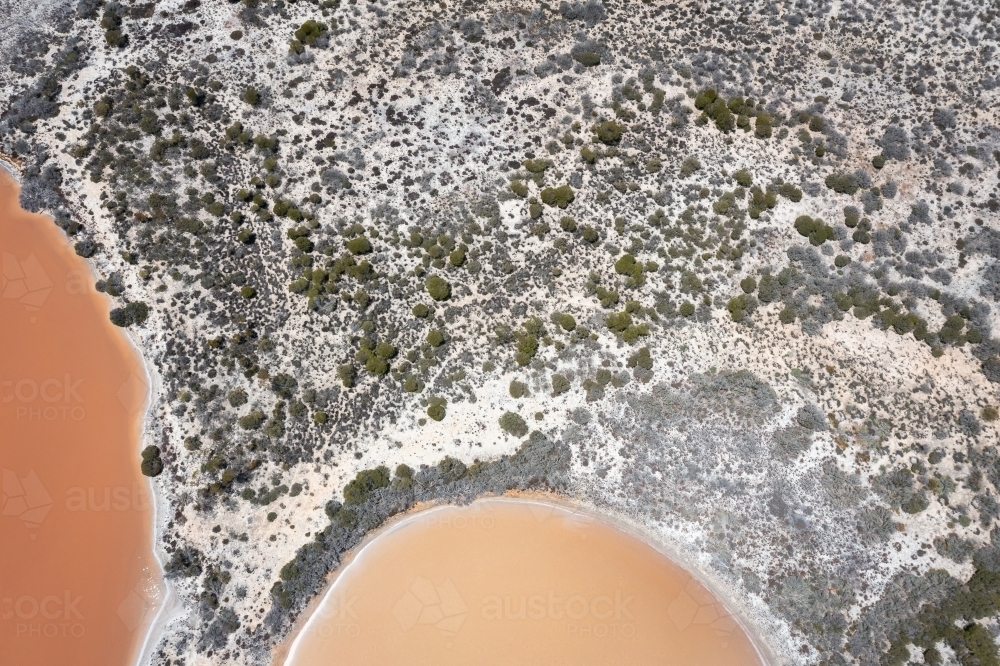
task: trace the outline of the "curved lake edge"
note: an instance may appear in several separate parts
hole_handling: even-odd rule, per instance
[[[436,511],[488,502],[503,502],[515,504],[534,504],[562,510],[571,514],[581,515],[604,524],[645,545],[680,568],[706,589],[729,613],[750,642],[763,666],[777,666],[781,663],[753,624],[749,622],[739,607],[721,585],[686,556],[643,525],[628,520],[621,514],[616,515],[589,503],[562,494],[522,491],[510,491],[501,495],[483,495],[466,504],[458,504],[444,500],[420,503],[388,519],[381,525],[367,533],[359,544],[347,552],[336,569],[330,572],[324,585],[297,617],[290,632],[273,648],[270,666],[290,666],[293,662],[300,639],[329,597],[340,577],[363,556],[372,542]]]
[[[169,507],[169,502],[152,478],[144,477],[151,498],[150,507],[150,540],[148,544],[148,553],[156,564],[158,581],[163,594],[155,614],[151,619],[140,641],[136,645],[132,663],[138,666],[151,662],[151,657],[163,628],[180,610],[179,600],[167,578],[164,563],[156,548],[163,533],[159,526],[161,517]],[[149,427],[154,398],[160,395],[162,383],[159,376],[147,361],[141,345],[128,329],[120,328],[118,333],[142,369],[147,388],[137,434],[134,464],[138,465],[141,451],[149,444],[154,444]],[[0,177],[9,176],[21,191],[23,184],[21,170],[12,157],[0,152]],[[98,279],[93,263],[87,259],[79,258],[87,268],[92,285]],[[56,227],[55,220],[48,214],[25,211],[32,215],[37,215]],[[59,233],[62,242],[70,246],[70,242],[64,233]]]

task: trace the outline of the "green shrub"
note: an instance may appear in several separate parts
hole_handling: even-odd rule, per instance
[[[265,419],[265,413],[258,409],[252,411],[238,419],[238,425],[245,430],[256,430],[260,428]]]
[[[556,206],[564,210],[574,199],[574,193],[572,189],[568,184],[553,188],[544,188],[540,194],[542,202],[549,206]]]
[[[709,88],[709,89],[704,90],[697,95],[694,102],[695,108],[699,110],[704,110],[718,99],[718,93],[713,89]]]
[[[445,341],[445,334],[439,329],[433,329],[427,333],[426,339],[427,343],[433,347],[440,347]]]
[[[528,434],[528,429],[527,424],[521,416],[512,412],[506,412],[499,418],[499,425],[504,431],[518,438],[523,437]]]
[[[598,141],[607,145],[614,145],[619,142],[625,129],[615,121],[609,120],[594,126],[594,130]]]
[[[122,327],[128,327],[134,325],[142,325],[147,320],[149,312],[148,306],[143,301],[134,301],[122,307],[112,309],[109,316],[111,322],[117,326]]]
[[[449,263],[453,266],[460,267],[466,263],[466,251],[460,247],[452,251],[449,255]]]
[[[577,223],[575,219],[571,216],[563,216],[560,220],[560,226],[563,230],[568,232],[572,232],[576,231],[577,227]]]
[[[694,156],[688,156],[683,161],[679,170],[679,177],[686,178],[702,168],[700,161]]]
[[[567,332],[572,332],[576,327],[576,321],[574,317],[567,313],[559,313],[556,318],[559,325]]]
[[[581,237],[587,242],[591,244],[596,243],[599,239],[599,234],[597,230],[593,227],[588,225],[583,228],[581,232]]]
[[[584,146],[580,151],[580,155],[584,162],[588,164],[594,164],[598,156],[596,152],[589,147]]]
[[[442,421],[446,414],[446,408],[443,404],[435,403],[428,406],[426,412],[430,418],[436,421]]]
[[[631,278],[630,283],[633,287],[642,283],[643,279],[643,265],[635,260],[633,255],[626,253],[617,260],[614,265],[616,273]]]
[[[430,314],[430,309],[427,305],[422,303],[419,303],[414,306],[412,310],[412,314],[416,317],[421,318],[427,318]]]
[[[779,186],[778,193],[794,202],[798,202],[801,201],[803,195],[802,190],[789,183],[784,183]]]
[[[564,374],[553,374],[551,379],[552,391],[552,395],[555,396],[561,395],[569,390],[571,385],[570,381]]]
[[[654,157],[647,161],[645,168],[648,173],[655,173],[660,171],[662,167],[662,161],[659,157]]]
[[[314,45],[317,39],[327,33],[329,28],[326,24],[312,20],[307,20],[294,32],[295,39],[304,44],[310,46]]]
[[[839,255],[835,258],[834,263],[837,268],[843,268],[851,263],[851,257],[844,255]]]
[[[253,86],[248,86],[244,91],[242,97],[243,101],[252,106],[255,106],[259,103],[260,99],[259,91]]]
[[[679,312],[683,317],[688,317],[692,316],[695,312],[695,306],[689,301],[684,301],[679,308]]]
[[[741,289],[747,294],[752,293],[756,290],[757,286],[757,281],[751,276],[749,276],[740,281],[740,285]]]
[[[527,184],[519,180],[512,180],[510,184],[510,188],[514,194],[522,198],[527,197],[528,193],[528,189]]]
[[[812,245],[819,246],[828,240],[833,240],[835,237],[832,227],[828,226],[819,218],[812,218],[808,216],[799,216],[795,221],[794,225],[797,232],[801,235],[807,237]]]
[[[622,312],[609,314],[606,319],[606,324],[611,331],[618,333],[622,333],[628,329],[633,324],[633,320],[630,314],[626,311],[622,311]]]
[[[758,113],[755,120],[755,136],[759,138],[769,138],[772,136],[773,128],[773,116],[766,113]]]
[[[739,169],[734,175],[735,180],[740,186],[745,187],[749,187],[752,183],[752,176],[750,172],[746,169]]]
[[[856,194],[859,188],[857,180],[853,174],[839,173],[835,173],[827,176],[825,180],[826,186],[838,193],[852,195]]]
[[[322,425],[326,423],[328,419],[328,415],[325,411],[319,410],[314,413],[313,418],[314,422],[319,425]]]
[[[599,54],[595,52],[582,52],[577,54],[573,55],[574,59],[585,67],[592,67],[601,64],[601,59]]]
[[[511,380],[509,387],[509,392],[512,398],[519,399],[528,395],[529,395],[528,387],[525,383],[515,380]]]
[[[359,504],[365,501],[375,491],[390,485],[390,473],[388,467],[380,466],[374,469],[360,471],[353,480],[346,485],[343,492],[346,504]]]
[[[784,324],[790,324],[794,322],[796,315],[794,308],[787,306],[781,310],[779,314],[779,320]]]
[[[627,367],[632,368],[638,367],[647,370],[651,370],[653,366],[653,361],[648,347],[642,347],[635,353],[629,356],[627,360]]]
[[[227,395],[227,399],[230,405],[235,408],[247,403],[248,398],[247,393],[242,389],[237,388],[230,391]]]
[[[352,239],[345,244],[347,248],[353,255],[362,255],[369,254],[372,250],[372,243],[363,235]]]
[[[337,371],[338,377],[345,388],[351,388],[354,384],[355,372],[353,364],[342,364],[338,366]]]
[[[982,419],[988,422],[992,422],[997,420],[1000,415],[997,408],[993,406],[987,406],[982,409],[981,414]]]
[[[728,133],[734,130],[736,125],[736,120],[733,114],[725,104],[719,104],[720,100],[711,106],[715,109],[714,120],[717,128],[724,133]]]
[[[142,459],[140,466],[140,470],[142,474],[148,477],[154,477],[158,476],[162,473],[164,466],[161,457],[156,457],[151,459]]]
[[[872,159],[872,164],[875,169],[881,169],[885,166],[886,158],[884,154],[879,154]]]
[[[393,358],[397,352],[396,346],[386,342],[380,342],[375,348],[375,354],[379,357],[387,360]]]
[[[848,206],[844,208],[845,224],[848,228],[853,228],[857,227],[860,220],[860,212],[855,206]]]
[[[448,299],[451,294],[451,288],[448,282],[440,276],[430,276],[425,282],[425,288],[429,295],[436,301],[443,301]]]
[[[524,159],[523,164],[524,168],[531,173],[542,173],[547,169],[553,165],[552,161],[547,159],[540,158],[536,159]]]

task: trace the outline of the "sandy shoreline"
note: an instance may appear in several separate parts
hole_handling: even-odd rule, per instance
[[[512,491],[499,496],[485,496],[478,498],[473,502],[511,502],[540,505],[582,515],[604,523],[650,546],[659,553],[679,566],[707,589],[726,610],[749,638],[763,665],[771,666],[779,663],[773,652],[761,636],[741,615],[733,602],[714,581],[683,555],[652,532],[619,516],[614,516],[587,503],[564,496],[551,493]],[[341,563],[329,576],[325,585],[298,617],[292,629],[281,643],[276,646],[272,655],[271,666],[284,666],[292,661],[300,639],[332,592],[338,579],[363,553],[374,540],[402,527],[411,521],[452,505],[446,502],[423,502],[392,518],[375,530],[367,534],[361,543],[346,554]]]

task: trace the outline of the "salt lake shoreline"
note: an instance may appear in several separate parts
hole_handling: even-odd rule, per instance
[[[181,607],[179,601],[167,579],[163,561],[157,551],[156,545],[163,535],[159,527],[159,518],[169,509],[169,502],[150,477],[146,481],[151,499],[151,527],[149,551],[158,567],[159,582],[163,595],[156,613],[137,647],[136,656],[132,663],[137,666],[149,663],[156,644],[155,638],[160,634],[170,620],[180,614]],[[141,365],[147,390],[144,400],[136,451],[138,455],[149,444],[153,444],[148,425],[152,410],[153,400],[159,394],[162,384],[158,375],[147,362],[141,346],[125,328],[120,331]],[[0,154],[0,167],[10,175],[20,188],[22,184],[21,170],[9,155]],[[84,259],[90,273],[91,285],[98,280],[90,262]],[[55,224],[54,220],[48,214],[38,213],[44,218]]]
[[[497,501],[533,503],[581,514],[609,525],[628,535],[638,539],[681,567],[708,590],[727,610],[749,639],[764,666],[773,666],[779,663],[773,652],[757,631],[736,611],[734,601],[700,567],[645,526],[609,513],[581,500],[557,494],[513,491],[499,496],[482,496],[474,502]],[[328,597],[341,574],[358,559],[372,541],[426,514],[454,505],[444,500],[420,503],[393,517],[365,536],[361,543],[347,553],[337,568],[329,574],[327,582],[299,615],[286,637],[272,649],[271,666],[283,666],[290,662],[300,637]],[[164,592],[160,605],[140,644],[134,664],[140,666],[149,663],[158,639],[171,621],[183,614],[183,609],[165,574],[164,564],[155,547],[163,535],[159,518],[169,507],[168,497],[151,479],[147,479],[152,499],[152,535],[151,552],[159,568],[160,583]],[[140,429],[138,453],[148,444],[153,444],[149,422],[154,398],[159,395],[163,382],[147,361],[141,346],[129,331],[122,330],[140,360],[148,389]],[[6,160],[7,155],[0,155],[0,166],[10,173],[20,187],[21,181],[20,173],[15,164]],[[96,280],[92,265],[87,261],[92,280]]]
[[[610,514],[588,503],[562,495],[551,493],[512,491],[502,495],[482,496],[469,503],[501,502],[539,505],[565,511],[601,522],[651,547],[659,554],[675,563],[707,589],[726,610],[748,638],[763,666],[776,666],[780,663],[758,631],[744,619],[734,603],[715,582],[688,558],[643,526],[631,522],[620,516]],[[325,585],[302,611],[285,639],[275,646],[270,666],[285,666],[293,661],[300,639],[328,598],[341,575],[364,555],[366,549],[373,541],[433,512],[457,505],[444,501],[421,503],[393,517],[365,536],[361,543],[347,553],[337,568],[331,572]]]

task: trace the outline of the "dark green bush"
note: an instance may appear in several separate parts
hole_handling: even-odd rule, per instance
[[[549,206],[557,206],[561,209],[565,209],[574,199],[574,193],[572,189],[568,184],[553,188],[545,188],[541,190],[540,194],[542,202]]]
[[[535,173],[542,173],[554,164],[551,160],[540,158],[536,159],[526,159],[523,161],[523,165],[528,172]]]
[[[387,487],[390,482],[390,473],[388,467],[380,466],[373,469],[359,471],[355,478],[346,485],[343,492],[346,504],[361,504],[376,490]]]
[[[853,174],[841,173],[835,173],[827,176],[825,180],[826,186],[838,193],[852,195],[856,194],[859,188],[859,185],[856,178]]]
[[[439,276],[430,276],[425,282],[425,288],[429,295],[436,301],[443,301],[448,299],[451,294],[451,288],[448,282]]]
[[[795,221],[794,225],[797,232],[801,235],[807,237],[812,245],[819,246],[828,240],[832,240],[835,238],[833,230],[830,226],[825,224],[821,219],[807,216],[799,216]]]
[[[441,421],[445,417],[447,401],[441,397],[433,397],[428,400],[429,404],[426,411],[427,415],[432,419],[436,421]]]
[[[512,397],[516,399],[519,399],[528,395],[529,393],[527,385],[525,383],[515,380],[511,380],[509,387],[509,392]]]
[[[595,126],[594,129],[598,141],[607,145],[616,145],[620,140],[623,134],[624,128],[616,122],[609,120]]]
[[[521,416],[512,412],[506,412],[499,418],[499,424],[502,429],[515,437],[520,438],[528,434],[528,429],[527,424]]]
[[[433,347],[440,347],[445,341],[445,334],[439,329],[433,329],[427,333],[426,339],[427,343]]]
[[[789,183],[784,183],[779,186],[778,193],[794,202],[798,202],[801,201],[803,195],[802,190]]]
[[[149,312],[148,306],[143,301],[134,301],[121,308],[115,308],[110,311],[110,321],[117,326],[122,327],[126,327],[134,325],[142,325],[147,320]]]
[[[245,430],[256,430],[260,428],[264,422],[266,417],[263,411],[256,409],[243,416],[238,419],[238,425]]]
[[[295,39],[304,44],[310,46],[314,45],[317,39],[321,37],[327,33],[329,29],[326,24],[312,20],[307,20],[294,32]]]

